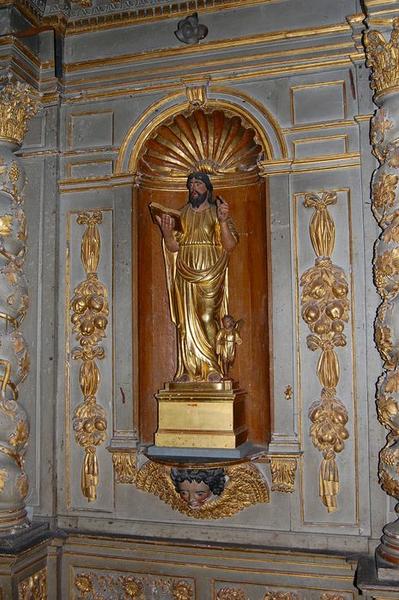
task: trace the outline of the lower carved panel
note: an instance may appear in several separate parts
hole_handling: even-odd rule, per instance
[[[232,544],[217,544],[178,540],[159,540],[126,535],[122,537],[113,535],[97,536],[86,532],[68,535],[63,547],[62,563],[60,567],[62,595],[59,600],[124,600],[132,599],[147,600],[355,600],[359,596],[353,582],[357,562],[338,555],[299,551],[295,553],[294,549],[278,550]],[[206,524],[209,531],[212,525]]]
[[[220,600],[346,600],[353,599],[354,595],[350,593],[332,592],[325,592],[315,589],[302,589],[288,590],[272,588],[253,584],[226,584],[226,582],[214,582],[213,598]]]
[[[44,568],[22,581],[18,586],[18,600],[47,600],[48,597],[47,592],[47,570],[48,569]],[[0,599],[1,600],[1,594]]]
[[[73,600],[142,600],[159,598],[163,600],[195,600],[195,586],[193,580],[147,574],[136,573],[127,575],[115,572],[109,573],[102,571],[87,569],[76,571],[73,581]]]

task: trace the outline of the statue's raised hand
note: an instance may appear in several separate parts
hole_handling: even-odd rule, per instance
[[[162,214],[162,216],[161,217],[157,216],[156,217],[157,222],[160,227],[164,237],[169,237],[175,228],[175,219],[172,217],[166,214]]]
[[[217,208],[217,216],[220,223],[226,222],[229,216],[229,206],[227,202],[221,197],[217,196],[216,200]]]

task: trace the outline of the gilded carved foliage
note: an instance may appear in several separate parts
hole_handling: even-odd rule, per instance
[[[391,91],[399,85],[399,19],[394,19],[391,37],[388,42],[380,32],[372,30],[367,31],[364,39],[368,63],[372,70],[372,87],[379,96],[379,107],[372,121],[371,140],[373,152],[381,164],[373,174],[372,191],[372,207],[373,213],[381,229],[381,233],[375,245],[374,266],[374,281],[382,300],[377,312],[375,323],[375,342],[384,362],[384,372],[379,379],[377,386],[377,410],[379,421],[388,431],[386,446],[380,451],[379,470],[380,483],[385,492],[399,500],[399,330],[398,326],[399,296],[399,204],[398,200],[399,166],[399,141],[396,115],[384,105],[384,92]]]
[[[393,27],[390,40],[388,42],[381,33],[375,30],[367,30],[364,36],[364,43],[366,54],[366,65],[371,68],[371,86],[377,95],[387,91],[395,87],[399,84],[399,19],[393,19]]]
[[[264,597],[263,600],[299,600],[299,596],[295,593],[291,592],[267,592]]]
[[[123,575],[115,573],[105,573],[94,571],[86,571],[75,574],[74,583],[75,593],[73,597],[76,600],[107,600],[114,598],[120,600],[145,600],[148,598],[154,598],[161,597],[167,600],[195,600],[194,591],[194,584],[192,580],[141,574]]]
[[[76,360],[80,360],[79,381],[84,400],[75,410],[73,416],[73,426],[77,443],[85,450],[85,457],[82,467],[81,486],[82,492],[89,502],[96,500],[99,477],[99,469],[96,448],[105,442],[107,425],[106,412],[96,399],[101,379],[97,361],[102,360],[105,356],[104,348],[99,344],[106,334],[109,312],[107,288],[98,278],[97,271],[100,259],[101,241],[98,227],[102,222],[102,214],[98,211],[79,214],[77,218],[77,224],[86,226],[81,243],[81,261],[86,274],[86,279],[75,288],[73,297],[70,304],[72,314],[71,319],[74,334],[80,346],[72,350],[72,357]]]
[[[171,478],[171,467],[150,461],[144,463],[141,468],[137,467],[135,453],[126,452],[113,452],[113,460],[115,475],[117,483],[127,483],[135,485],[138,489],[155,495],[174,509],[188,516],[198,519],[217,519],[231,516],[247,507],[257,503],[270,502],[268,487],[262,475],[254,464],[246,463],[225,467],[226,483],[224,490],[220,495],[210,500],[198,508],[192,508],[177,492]]]
[[[297,460],[294,459],[275,457],[270,458],[270,465],[272,477],[272,491],[287,493],[292,493],[295,489],[295,479],[297,467]]]
[[[18,386],[28,375],[30,364],[29,353],[23,336],[19,329],[29,306],[29,297],[23,269],[26,252],[27,232],[25,213],[23,209],[25,178],[23,166],[14,152],[22,142],[27,129],[28,121],[38,112],[40,105],[36,92],[28,85],[9,80],[0,91],[0,418],[0,519],[3,529],[18,527],[26,523],[26,513],[23,501],[28,491],[28,480],[23,470],[23,464],[29,436],[29,426],[27,414],[18,401]],[[3,495],[6,499],[4,510],[1,503]]]
[[[216,600],[248,600],[248,597],[242,589],[236,588],[222,587],[217,593]]]
[[[136,452],[113,452],[112,456],[116,483],[127,484],[135,484],[137,476],[136,459]]]
[[[37,114],[40,107],[38,96],[31,87],[18,81],[14,82],[10,81],[0,90],[0,138],[6,139],[20,145],[22,142],[27,130],[28,121]],[[18,167],[15,162],[14,173],[10,172],[10,178],[18,179],[16,171]]]
[[[190,105],[193,109],[200,107],[205,106],[207,102],[207,93],[208,87],[207,82],[206,84],[198,85],[193,84],[186,86],[186,93],[187,99]]]
[[[381,164],[387,156],[387,149],[385,143],[386,139],[386,135],[393,127],[393,121],[389,118],[384,109],[382,109],[376,113],[371,120],[370,133],[370,138],[373,149],[372,152]],[[390,161],[395,161],[396,158],[395,153],[390,157]]]
[[[305,194],[304,206],[314,210],[309,227],[310,239],[316,255],[315,265],[303,273],[301,280],[302,291],[301,298],[301,315],[311,331],[307,338],[308,348],[312,351],[320,351],[316,371],[322,389],[320,399],[314,402],[309,409],[309,417],[312,423],[310,432],[313,443],[324,455],[320,468],[319,493],[323,503],[330,512],[337,509],[336,499],[339,492],[339,474],[335,456],[344,449],[344,442],[349,436],[346,426],[348,418],[346,407],[336,396],[336,388],[340,379],[340,366],[336,349],[346,346],[345,325],[349,318],[348,283],[343,269],[334,264],[331,258],[335,245],[335,224],[328,210],[329,206],[336,204],[337,198],[336,193],[324,192],[321,197],[314,194]]]
[[[32,575],[28,578],[19,583],[18,588],[18,600],[47,600],[47,569],[45,568]]]

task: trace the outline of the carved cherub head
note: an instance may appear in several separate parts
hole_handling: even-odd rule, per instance
[[[204,470],[200,469],[185,469],[171,468],[171,478],[177,492],[184,501],[193,509],[199,509],[215,495],[219,496],[223,491],[225,487],[225,474],[224,469],[220,468]]]

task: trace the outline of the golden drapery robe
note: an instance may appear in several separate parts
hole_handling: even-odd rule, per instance
[[[178,348],[178,361],[175,380],[187,375],[190,381],[206,381],[211,373],[222,375],[216,352],[216,338],[221,325],[221,320],[228,312],[228,254],[222,246],[220,234],[220,225],[217,218],[216,206],[212,205],[204,211],[195,211],[188,203],[181,211],[183,233],[175,233],[179,248],[178,252],[170,252],[164,247],[164,251],[171,318],[177,328]],[[230,230],[236,238],[238,237],[231,219],[227,222]]]

